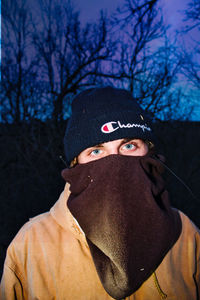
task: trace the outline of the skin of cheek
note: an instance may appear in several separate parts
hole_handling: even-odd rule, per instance
[[[147,154],[149,149],[148,148],[147,144],[145,143],[144,142],[141,146],[140,150],[138,154],[139,156],[143,156]]]

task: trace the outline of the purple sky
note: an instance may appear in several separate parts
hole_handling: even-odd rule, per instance
[[[122,5],[126,1],[124,0],[72,0],[72,1],[75,5],[77,9],[80,9],[82,22],[83,21],[94,21],[95,19],[98,15],[100,9],[106,10],[108,14],[115,10],[117,6]],[[160,0],[160,2],[163,8],[164,15],[166,19],[166,22],[172,24],[174,29],[175,28],[180,27],[181,23],[181,16],[179,12],[177,11],[185,9],[190,0]]]
[[[126,0],[72,0],[72,2],[75,6],[76,9],[80,11],[80,18],[83,23],[88,21],[94,21],[99,15],[99,11],[102,9],[106,11],[108,15],[113,12],[119,6],[124,4]],[[184,16],[182,11],[187,10],[187,5],[191,0],[160,0],[158,4],[162,7],[164,18],[166,25],[171,25],[170,32],[170,36],[173,37],[176,30],[180,30],[184,23],[183,20]],[[199,32],[195,31],[197,32],[190,33],[184,38],[179,40],[180,45],[186,45],[187,49],[191,49],[193,52],[193,47],[192,38],[197,39],[197,33],[199,36]],[[199,105],[197,105],[193,115],[193,120],[200,120],[200,110]],[[179,83],[185,85],[184,81]]]

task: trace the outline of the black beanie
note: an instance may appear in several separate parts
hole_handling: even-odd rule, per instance
[[[84,150],[89,147],[92,147],[99,144],[110,141],[125,138],[137,138],[152,141],[153,137],[151,125],[144,111],[133,98],[130,92],[122,89],[118,89],[108,86],[109,87],[95,88],[85,90],[75,97],[72,103],[72,115],[68,122],[64,139],[64,144],[66,159],[68,164]]]

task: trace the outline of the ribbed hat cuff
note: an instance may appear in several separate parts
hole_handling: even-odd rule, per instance
[[[119,139],[124,138],[139,138],[145,140],[149,140],[153,141],[154,138],[152,133],[152,129],[149,124],[151,123],[140,112],[126,111],[121,111],[115,112],[111,112],[108,114],[103,114],[95,118],[91,118],[89,114],[81,117],[75,114],[73,116],[69,122],[69,126],[65,136],[65,152],[68,165],[72,161],[74,157],[78,156],[81,152],[89,147],[92,147],[101,143]]]

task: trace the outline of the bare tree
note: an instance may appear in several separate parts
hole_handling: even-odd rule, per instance
[[[1,84],[2,90],[2,110],[1,112],[2,120],[6,122],[13,122],[18,123],[34,117],[36,117],[38,93],[39,90],[36,81],[37,72],[36,67],[36,61],[34,58],[34,53],[30,54],[33,50],[31,43],[31,38],[32,26],[31,15],[28,10],[25,0],[13,1],[9,0],[2,3],[2,80]]]
[[[34,41],[40,60],[40,70],[42,79],[46,82],[48,87],[47,94],[51,99],[52,103],[52,108],[54,120],[63,120],[64,116],[64,112],[63,108],[65,107],[65,113],[69,109],[71,96],[81,89],[96,82],[95,78],[99,68],[100,63],[111,58],[115,47],[108,44],[106,19],[102,13],[99,21],[95,24],[80,24],[79,13],[74,10],[70,2],[65,3],[61,1],[48,0],[44,0],[40,2],[41,21],[40,26],[36,26],[34,37]]]
[[[114,70],[114,77],[111,76],[119,86],[123,86],[131,91],[135,99],[146,109],[151,112],[153,116],[159,118],[169,114],[171,111],[171,118],[176,118],[176,113],[173,113],[172,107],[176,107],[179,103],[180,98],[171,97],[174,92],[174,85],[177,80],[177,75],[180,68],[180,59],[175,55],[176,51],[176,47],[169,40],[167,34],[167,28],[164,24],[161,10],[158,5],[160,1],[156,0],[143,1],[145,0],[127,0],[125,6],[122,7],[114,17],[113,22],[114,38],[118,37],[118,49],[117,54],[113,60],[112,68]]]
[[[191,22],[189,26],[188,24],[186,29],[191,30],[195,28],[199,28],[200,26],[200,2],[197,0],[193,0],[188,4],[188,8],[185,11],[186,20],[189,20]]]
[[[180,68],[180,61],[175,54],[176,48],[169,43],[161,12],[158,6],[158,0],[126,0],[124,5],[110,23],[102,13],[96,24],[80,24],[79,13],[73,9],[70,0],[66,3],[60,0],[42,0],[35,3],[32,19],[27,10],[27,3],[23,0],[17,3],[9,0],[4,10],[5,16],[4,36],[8,36],[5,47],[6,51],[3,74],[4,106],[3,118],[17,121],[28,119],[32,116],[44,119],[53,117],[54,121],[61,121],[70,115],[71,97],[85,87],[96,84],[113,84],[117,86],[122,86],[130,90],[135,98],[148,110],[158,117],[160,112],[167,111],[167,106],[172,113],[170,106],[177,107],[179,98],[174,98],[172,103],[173,86],[177,79],[177,73]]]
[[[192,44],[192,52],[190,48],[185,48],[182,53],[183,59],[183,71],[190,83],[192,83],[195,88],[199,89],[200,87],[200,41],[199,37],[200,33],[200,2],[197,0],[191,0],[189,4],[188,5],[187,10],[184,11],[185,16],[184,21],[185,21],[185,25],[183,29],[183,33],[185,34],[185,38],[191,39],[190,40],[190,44]],[[189,33],[192,34],[192,41],[190,35],[189,37]]]

